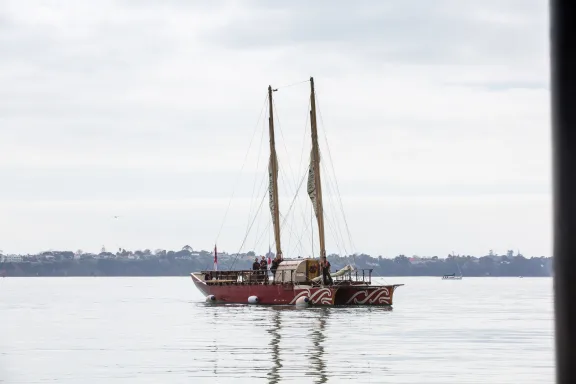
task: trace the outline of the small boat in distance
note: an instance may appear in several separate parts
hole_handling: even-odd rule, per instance
[[[386,285],[374,285],[371,280],[372,269],[358,270],[349,265],[332,274],[325,267],[327,262],[325,245],[324,216],[322,197],[322,186],[320,174],[320,155],[317,130],[316,103],[313,78],[310,78],[310,121],[312,145],[308,170],[307,191],[310,199],[318,230],[319,258],[283,258],[282,248],[278,190],[278,164],[275,144],[272,94],[275,90],[268,86],[268,102],[269,108],[268,125],[270,145],[270,156],[268,168],[269,180],[267,191],[271,213],[276,254],[276,267],[270,277],[267,270],[234,270],[218,271],[216,267],[217,253],[216,245],[214,250],[215,268],[211,271],[202,271],[190,273],[193,283],[206,297],[207,302],[274,305],[338,305],[353,306],[357,305],[392,306],[394,289],[404,284]]]
[[[462,280],[462,272],[460,269],[460,265],[459,267],[458,262],[456,262],[456,268],[458,268],[458,276],[456,276],[456,273],[454,273],[450,275],[446,275],[442,276],[442,280]],[[452,251],[452,257],[454,257],[454,251]]]
[[[455,273],[442,276],[442,280],[462,280],[463,276],[458,264],[459,263],[456,263],[459,273],[459,275],[456,275]]]
[[[462,280],[462,275],[456,276],[454,272],[453,274],[445,275],[442,276],[442,280]]]

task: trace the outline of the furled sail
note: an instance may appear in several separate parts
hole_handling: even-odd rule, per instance
[[[309,174],[307,185],[307,191],[309,196],[311,200],[315,215],[318,217],[317,206],[317,195],[315,171],[314,160],[314,152],[312,149],[310,157]]]
[[[278,174],[274,175],[273,174],[274,169],[278,169],[277,165],[277,161],[275,157],[271,155],[269,165],[269,204],[270,210],[272,217],[272,222],[274,225],[275,219],[275,214],[274,216],[276,201],[275,203],[274,196],[274,177],[277,177],[277,175]],[[273,167],[273,160],[275,163],[276,167]]]
[[[334,273],[330,273],[330,275],[332,278],[342,276],[354,270],[354,268],[350,265],[345,266],[345,267]],[[311,280],[313,282],[320,282],[322,278],[322,275],[319,276]]]

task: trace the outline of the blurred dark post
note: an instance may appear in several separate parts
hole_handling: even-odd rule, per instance
[[[551,42],[552,96],[554,191],[554,274],[555,295],[557,383],[576,383],[576,357],[574,353],[576,342],[575,332],[576,326],[576,269],[575,265],[576,257],[576,103],[576,39],[572,31],[576,22],[574,11],[575,7],[575,0],[551,0]]]

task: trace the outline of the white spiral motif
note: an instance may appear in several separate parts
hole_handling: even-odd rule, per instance
[[[354,294],[346,303],[347,304],[353,303],[362,305],[367,303],[370,304],[390,304],[391,300],[390,293],[387,288],[378,288],[380,289],[373,290],[369,293],[369,291],[365,290],[360,291]],[[357,297],[362,295],[366,296],[364,299],[360,300]]]
[[[311,294],[310,289],[304,289],[295,296],[289,304],[294,304],[299,297],[307,296],[312,304],[317,304],[328,305],[332,304],[332,290],[328,288],[321,288],[312,293]]]

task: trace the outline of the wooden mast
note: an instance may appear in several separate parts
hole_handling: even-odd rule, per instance
[[[314,83],[313,77],[310,78],[311,92],[311,109],[310,113],[311,119],[312,153],[313,162],[311,165],[313,166],[316,202],[316,214],[319,234],[320,260],[323,264],[326,260],[324,222],[323,211],[321,182],[320,171],[320,157],[318,140],[315,98]]]
[[[269,192],[270,206],[272,215],[272,219],[274,227],[274,236],[276,248],[276,255],[282,257],[280,234],[279,209],[278,188],[278,169],[277,156],[275,146],[274,124],[273,111],[273,103],[272,94],[273,90],[271,86],[268,87],[269,111],[269,126],[270,148],[270,163],[269,167],[270,179]]]

